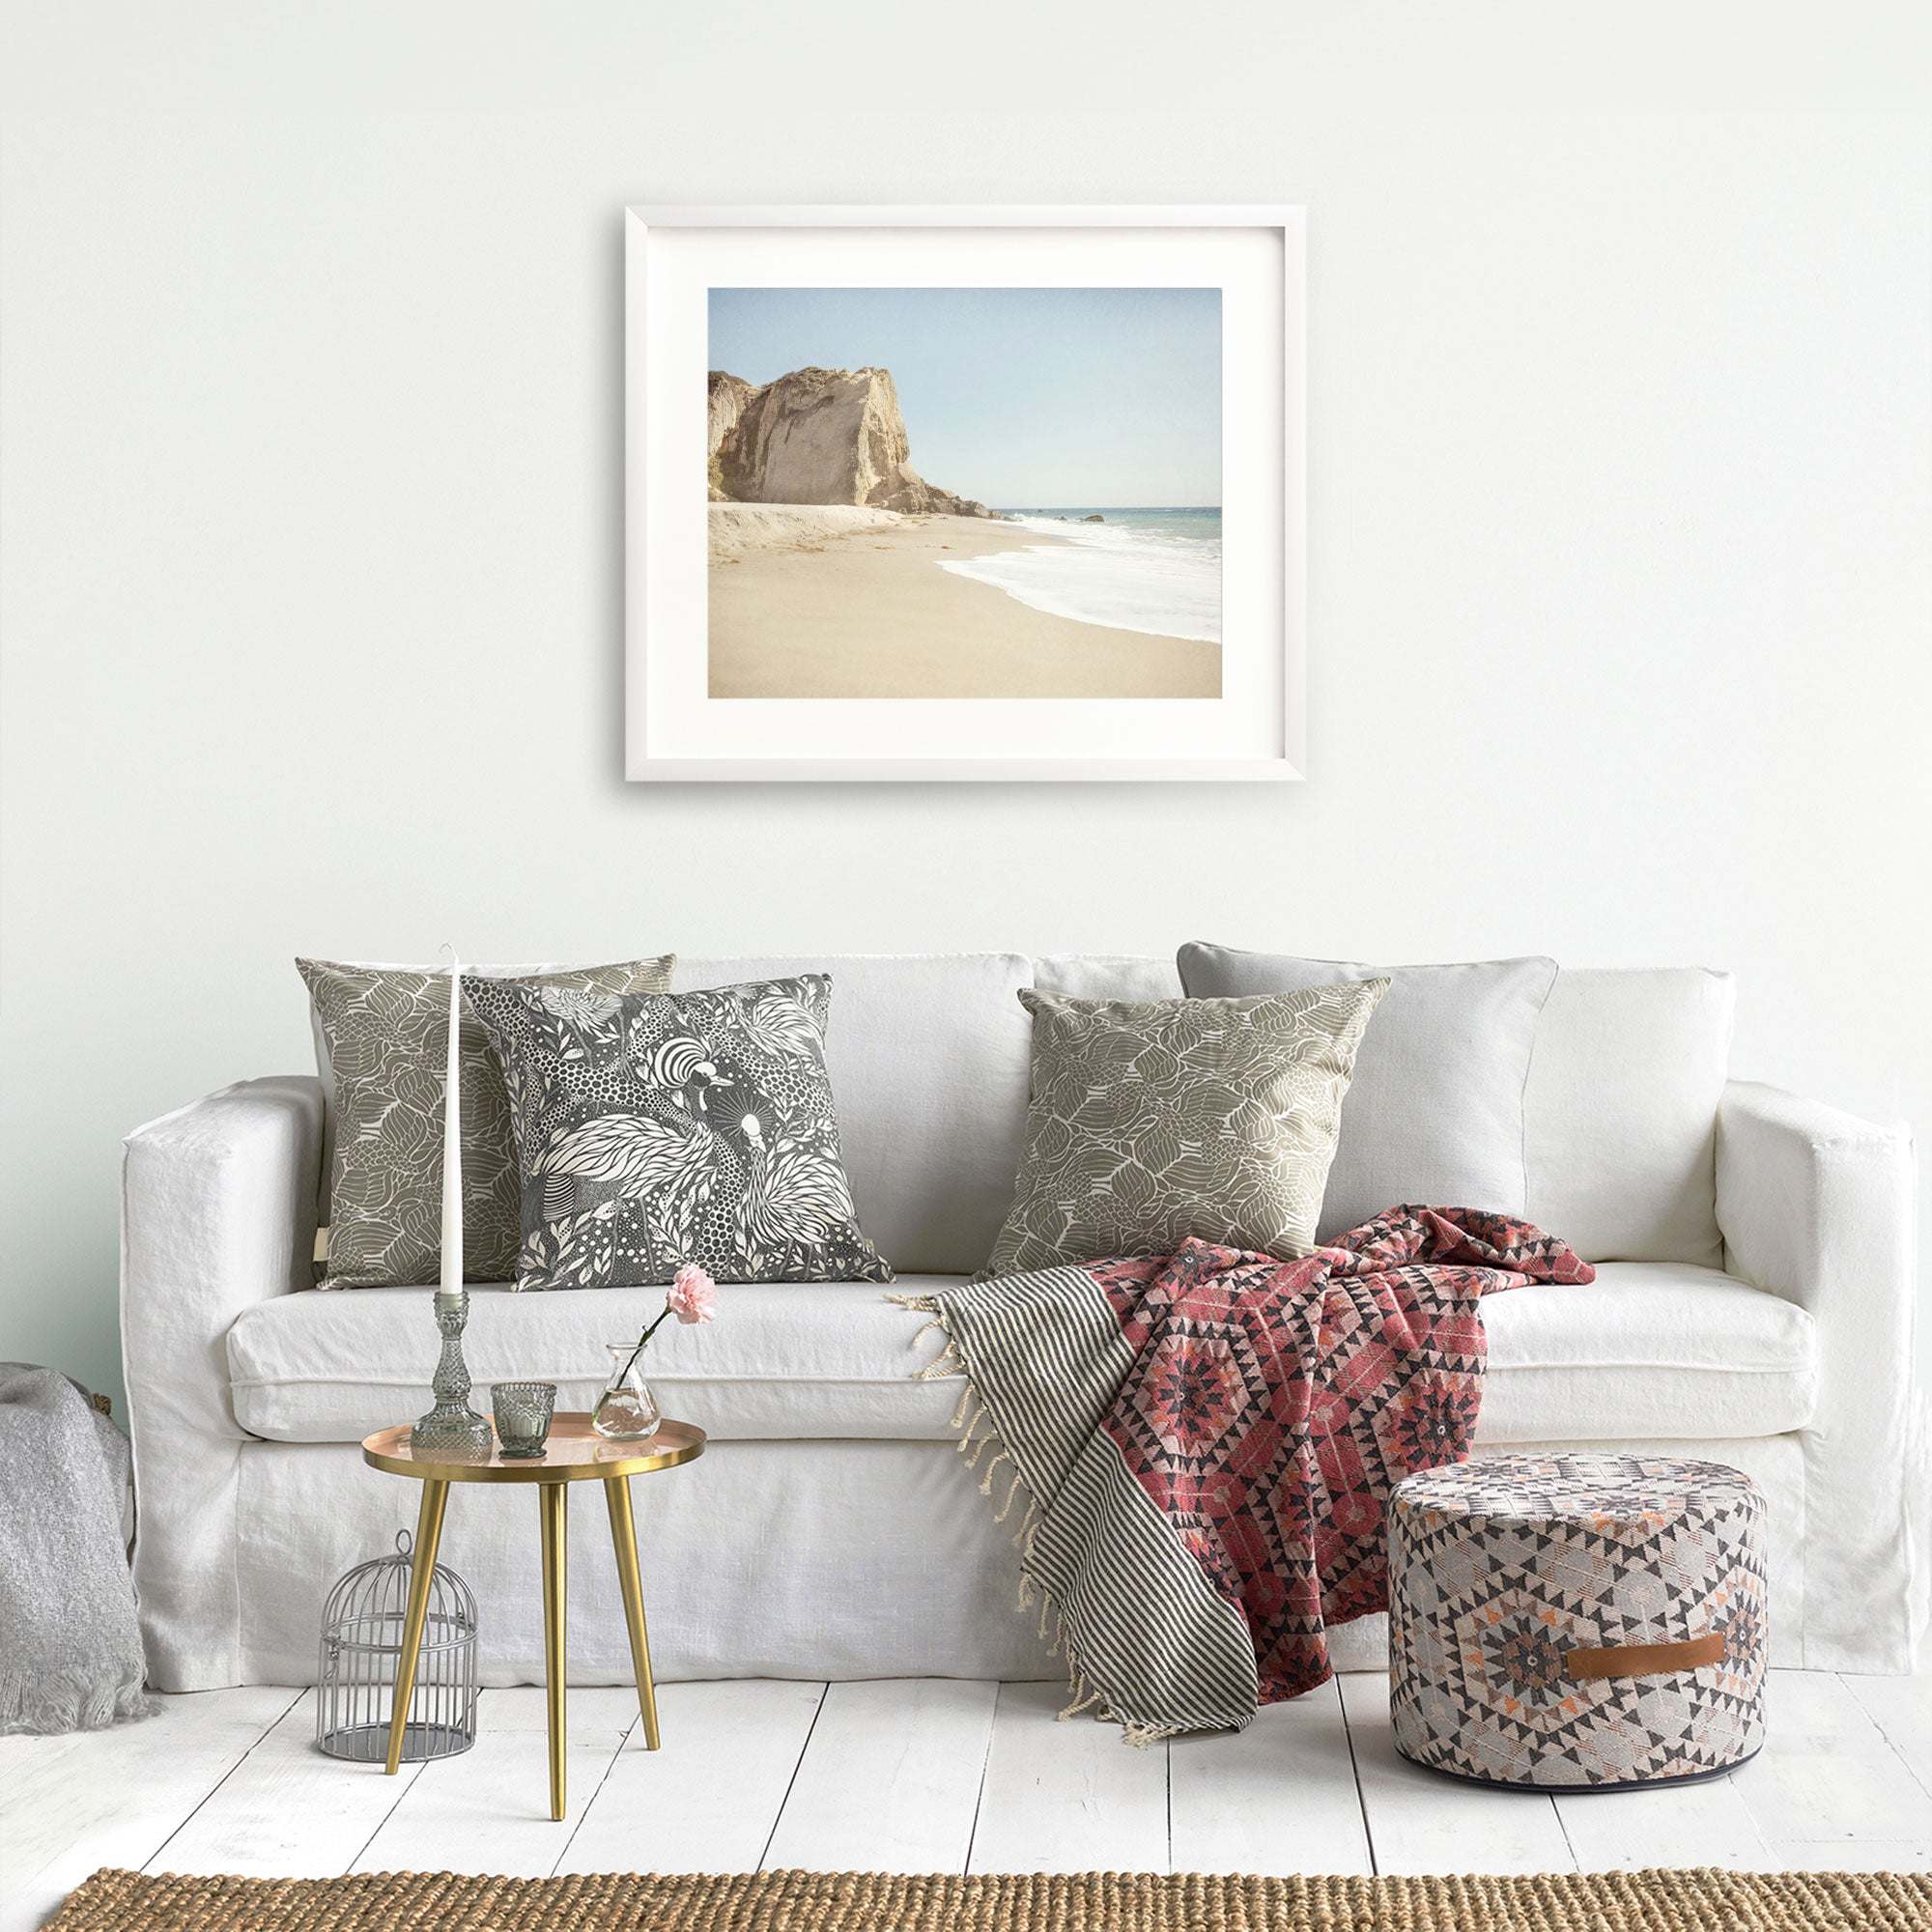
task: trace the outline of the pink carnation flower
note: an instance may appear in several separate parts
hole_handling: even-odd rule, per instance
[[[676,1269],[667,1295],[667,1307],[683,1324],[698,1324],[712,1321],[716,1313],[716,1285],[709,1273],[696,1263],[685,1263]]]

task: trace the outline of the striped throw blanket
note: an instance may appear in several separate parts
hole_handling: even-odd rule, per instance
[[[1142,1743],[1190,1730],[1241,1729],[1261,1706],[1305,1692],[1328,1678],[1327,1628],[1385,1607],[1384,1503],[1402,1476],[1466,1456],[1479,1408],[1486,1346],[1478,1306],[1483,1295],[1535,1282],[1588,1283],[1594,1272],[1564,1243],[1524,1223],[1470,1209],[1393,1208],[1301,1261],[1286,1262],[1190,1240],[1171,1256],[1050,1267],[901,1301],[932,1315],[947,1343],[925,1377],[965,1376],[955,1425],[1002,1520],[1018,1511],[1022,1608],[1039,1602],[1041,1629],[1067,1656],[1075,1710],[1094,1708]]]

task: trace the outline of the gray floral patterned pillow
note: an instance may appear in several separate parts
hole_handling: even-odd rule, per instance
[[[516,1280],[526,1291],[664,1283],[688,1260],[730,1281],[892,1280],[891,1270],[857,1226],[822,1050],[832,993],[829,977],[810,975],[671,996],[605,996],[505,981],[465,980],[465,993],[505,1065],[522,1179],[522,1245]]]
[[[296,964],[309,990],[332,1097],[328,1157],[325,1287],[408,1286],[435,1282],[440,1274],[443,1108],[447,1040],[448,980],[440,973],[298,958]],[[514,1271],[520,1238],[520,1200],[508,1101],[501,1065],[483,1030],[467,1011],[459,1029],[465,1278],[481,1282],[508,1280]],[[611,992],[668,989],[675,958],[667,956],[539,976],[529,983]]]
[[[1026,1141],[1013,1204],[980,1280],[1059,1264],[1171,1252],[1189,1236],[1286,1259],[1310,1254],[1357,1044],[1389,980],[1378,978],[1278,996],[1132,1003],[1077,999],[1024,990],[1017,995],[1035,1019]]]

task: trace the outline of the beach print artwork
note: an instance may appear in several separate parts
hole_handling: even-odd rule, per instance
[[[708,694],[714,699],[1214,699],[1222,696],[1222,292],[1215,288],[711,288],[708,298]]]

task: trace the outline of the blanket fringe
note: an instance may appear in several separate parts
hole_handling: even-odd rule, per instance
[[[1038,1506],[1029,1493],[1026,1511],[1019,1527],[1012,1537],[1013,1544],[1022,1550],[1023,1555],[1031,1556],[1033,1533],[1038,1520]],[[1009,1493],[1009,1506],[1011,1498]]]
[[[953,1340],[946,1326],[939,1298],[931,1294],[895,1293],[884,1297],[888,1302],[915,1313],[925,1313],[929,1318],[913,1335],[911,1342],[915,1346],[933,1330],[938,1329],[944,1338],[944,1347],[936,1358],[917,1373],[916,1379],[930,1380],[963,1377],[964,1369]]]
[[[949,1340],[939,1356],[918,1373],[917,1379],[926,1381],[962,1377],[963,1369],[952,1343]]]
[[[1026,1486],[1023,1470],[1001,1437],[988,1405],[979,1399],[971,1378],[971,1366],[949,1324],[942,1298],[933,1294],[893,1294],[885,1297],[894,1304],[934,1318],[921,1327],[914,1339],[922,1339],[936,1323],[946,1339],[940,1355],[916,1375],[920,1380],[959,1377],[965,1383],[950,1426],[960,1434],[954,1450],[975,1472],[990,1447],[994,1452],[978,1488],[990,1497],[994,1475],[1003,1463],[1012,1463],[1013,1474],[1005,1498],[995,1513],[995,1521],[1004,1522],[1022,1492],[1027,1506],[1012,1540],[1023,1555],[1015,1609],[1024,1612],[1038,1604],[1037,1631],[1051,1657],[1065,1657],[1071,1701],[1059,1715],[1064,1721],[1091,1710],[1094,1718],[1120,1726],[1125,1744],[1142,1748],[1180,1734],[1176,1728],[1149,1725],[1114,1710],[1082,1665],[1059,1603],[1034,1567],[1034,1543],[1042,1521],[1039,1498]]]
[[[135,1685],[97,1682],[75,1670],[29,1684],[10,1682],[0,1686],[0,1734],[55,1735],[97,1730],[151,1717],[160,1710],[160,1703]],[[132,1662],[138,1673],[138,1654]]]
[[[1013,1481],[1009,1487],[1005,1500],[996,1511],[994,1519],[996,1522],[1004,1522],[1010,1512],[1020,1487],[1020,1473],[1016,1464]],[[1016,1537],[1015,1542],[1022,1541]]]
[[[1073,1693],[1073,1700],[1058,1713],[1058,1721],[1067,1721],[1099,1700],[1100,1693],[1086,1685],[1084,1678],[1076,1677],[1070,1688]]]

